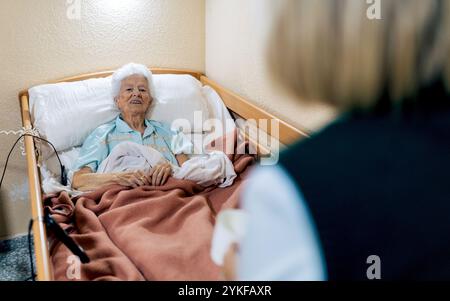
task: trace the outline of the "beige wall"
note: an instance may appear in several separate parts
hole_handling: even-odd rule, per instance
[[[318,105],[311,106],[298,101],[285,93],[283,89],[273,82],[266,68],[265,57],[266,41],[281,2],[272,0],[206,0],[206,75],[270,112],[300,128],[311,131],[320,128],[334,116],[334,112],[330,108]]]
[[[157,67],[170,67],[187,68],[204,71],[205,47],[205,4],[204,0],[83,0],[79,1],[53,0],[0,0],[0,130],[17,130],[21,125],[17,95],[20,90],[45,81],[86,72],[114,68],[130,61],[138,62]],[[30,215],[30,208],[28,202],[28,188],[25,159],[17,148],[12,156],[0,194],[0,238],[25,232]],[[9,150],[16,138],[12,136],[0,135],[0,166],[2,170]],[[81,19],[77,19],[77,6],[69,7],[68,2],[81,3],[80,14]]]

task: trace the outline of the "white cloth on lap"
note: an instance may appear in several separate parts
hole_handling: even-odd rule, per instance
[[[206,187],[219,184],[219,187],[227,187],[232,185],[234,180],[237,176],[234,170],[234,166],[228,157],[222,151],[213,151],[207,154],[196,156],[190,159],[183,164],[182,167],[174,167],[174,177],[180,179],[192,180],[201,185]]]
[[[223,152],[217,151],[213,151],[207,154],[196,156],[188,160],[180,167],[172,164],[173,177],[179,179],[191,180],[205,187],[220,184],[219,187],[226,187],[231,185],[236,177],[233,165],[229,158]],[[159,163],[167,162],[161,154],[156,150],[149,146],[142,145],[132,142],[122,142],[114,148],[107,158],[100,164],[97,173],[105,173],[128,172],[140,170],[146,172]]]
[[[161,153],[149,146],[142,145],[132,142],[127,141],[119,144],[114,148],[105,160],[103,160],[98,168],[97,173],[114,173],[134,171],[142,170],[148,172],[151,168],[159,163],[167,162]]]

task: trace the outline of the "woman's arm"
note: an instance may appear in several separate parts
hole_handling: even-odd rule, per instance
[[[242,196],[242,206],[244,210],[248,214],[247,231],[239,247],[239,254],[237,258],[237,281],[295,281],[306,280],[311,281],[326,280],[326,265],[320,239],[317,235],[313,219],[303,196],[285,171],[278,166],[270,167],[261,167],[252,174]]]
[[[85,167],[74,173],[72,183],[72,187],[77,190],[82,191],[87,191],[94,190],[102,186],[106,185],[117,184],[119,185],[135,187],[147,185],[151,185],[151,176],[147,175],[141,171],[133,172],[121,173],[117,173],[97,174],[92,172],[91,168]]]

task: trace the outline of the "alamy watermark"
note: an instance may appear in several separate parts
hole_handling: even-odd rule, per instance
[[[382,20],[381,5],[382,0],[366,0],[366,3],[370,6],[367,8],[366,15],[369,20]]]
[[[260,165],[274,165],[278,163],[280,147],[280,129],[279,120],[275,119],[235,119],[227,119],[223,120],[217,119],[212,119],[202,120],[203,112],[197,110],[194,114],[193,123],[186,119],[178,119],[172,122],[171,127],[175,131],[184,133],[187,139],[192,142],[192,147],[189,151],[184,150],[183,153],[190,155],[199,155],[206,154],[210,151],[221,151],[228,155],[233,154],[242,155],[246,154],[253,155],[258,155]],[[183,146],[183,140],[178,139],[178,136],[173,136],[171,149],[178,149]]]
[[[66,263],[68,264],[68,268],[66,270],[66,276],[68,280],[80,280],[81,278],[81,262],[78,256],[74,255],[72,255],[67,257]]]
[[[380,280],[381,278],[381,260],[379,256],[375,255],[371,255],[367,258],[366,263],[371,265],[367,268],[366,275],[369,280]]]
[[[67,5],[66,15],[69,20],[80,20],[81,18],[81,0],[66,0],[66,7]],[[382,20],[381,7],[382,0],[366,0],[366,2],[369,6],[367,9],[366,14],[368,19],[373,20]],[[310,0],[313,1],[315,0]]]
[[[81,18],[81,0],[66,0],[66,7],[67,5],[66,15],[69,20],[80,20]]]

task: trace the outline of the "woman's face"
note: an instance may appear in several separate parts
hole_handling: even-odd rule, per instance
[[[119,95],[116,99],[117,106],[122,113],[126,116],[129,114],[137,114],[146,113],[153,99],[152,98],[149,89],[147,80],[144,76],[140,75],[132,75],[122,80]]]

